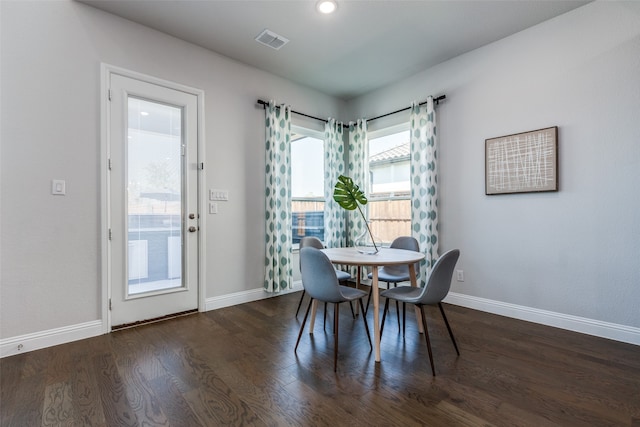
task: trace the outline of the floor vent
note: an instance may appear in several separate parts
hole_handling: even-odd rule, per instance
[[[269,30],[266,29],[256,37],[255,40],[260,43],[273,49],[278,50],[290,41],[288,39],[277,34]]]

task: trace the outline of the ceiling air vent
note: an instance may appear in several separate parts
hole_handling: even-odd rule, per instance
[[[289,40],[269,30],[266,29],[256,37],[255,40],[260,43],[276,50],[278,50],[287,43],[289,42]]]

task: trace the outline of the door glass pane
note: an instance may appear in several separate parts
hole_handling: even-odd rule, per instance
[[[128,294],[137,294],[171,288],[182,287],[182,166],[182,109],[137,98],[129,97],[128,102],[127,181],[128,252],[127,256]]]

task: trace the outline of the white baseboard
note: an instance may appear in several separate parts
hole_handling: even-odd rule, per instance
[[[0,359],[5,357],[71,342],[104,334],[104,326],[102,320],[97,320],[89,322],[18,336],[0,340]],[[205,301],[205,311],[217,309],[285,294],[302,290],[301,281],[296,281],[292,289],[274,293],[267,293],[261,288],[210,298]]]
[[[450,292],[443,302],[465,307],[495,314],[563,329],[632,344],[640,345],[640,328],[633,327],[564,314],[481,298],[457,293]]]
[[[206,299],[205,304],[205,311],[213,310],[240,304],[259,300],[282,295],[302,290],[302,285],[300,280],[293,283],[293,288],[288,290],[284,290],[278,293],[268,293],[262,288],[239,292]]]
[[[104,329],[102,320],[97,320],[89,322],[58,328],[43,331],[0,340],[0,358],[36,350],[79,340],[96,336],[103,334]]]

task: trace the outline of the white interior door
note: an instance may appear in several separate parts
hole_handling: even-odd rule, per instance
[[[109,169],[108,191],[110,240],[109,245],[109,267],[111,323],[114,327],[196,309],[198,305],[198,141],[198,99],[196,95],[165,86],[112,73],[109,77],[109,141],[108,145]]]

